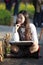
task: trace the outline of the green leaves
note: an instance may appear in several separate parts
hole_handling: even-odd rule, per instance
[[[9,25],[11,20],[11,13],[9,11],[5,10],[0,10],[0,25]]]
[[[20,3],[19,7],[19,11],[24,10],[28,11],[29,14],[31,18],[33,17],[35,10],[35,9],[32,3],[31,4],[25,3],[27,4],[21,3]]]
[[[0,25],[9,25],[11,20],[11,13],[10,12],[6,10],[6,6],[5,3],[0,3]]]
[[[10,12],[6,10],[6,7],[5,3],[0,3],[0,25],[10,25],[11,21],[11,15],[13,15],[14,11],[14,5],[12,8]],[[22,1],[19,5],[19,11],[23,10],[27,10],[29,14],[30,18],[32,18],[34,14],[35,9],[33,5],[31,4],[27,4],[29,3],[24,4]]]
[[[0,3],[0,10],[4,9],[5,11],[6,7],[5,3]]]

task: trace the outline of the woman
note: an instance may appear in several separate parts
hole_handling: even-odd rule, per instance
[[[11,0],[4,0],[4,1],[6,5],[6,9],[10,11],[12,6],[12,4]]]
[[[25,51],[27,54],[29,56],[38,58],[39,56],[39,49],[38,40],[36,28],[34,25],[35,24],[30,23],[29,18],[27,11],[23,11],[19,12],[19,14],[17,15],[17,19],[16,24],[18,29],[17,30],[19,34],[21,42],[22,41],[28,41],[26,40],[30,41],[28,40],[33,40],[33,42],[32,46],[28,48],[28,52]]]
[[[33,0],[33,3],[35,10],[33,21],[33,22],[35,25],[36,26],[40,27],[41,21],[41,17],[40,10],[41,0]]]
[[[14,0],[15,4],[14,9],[14,15],[17,15],[19,10],[19,4],[21,0]]]

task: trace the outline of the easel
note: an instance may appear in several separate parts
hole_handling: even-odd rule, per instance
[[[26,55],[24,54],[28,53],[29,48],[33,43],[33,41],[19,41],[17,42],[13,41],[8,42],[11,44],[11,53],[13,50],[14,54],[14,57],[21,57]],[[12,52],[12,54],[13,54],[13,53]],[[27,55],[28,55],[29,54],[27,54]]]

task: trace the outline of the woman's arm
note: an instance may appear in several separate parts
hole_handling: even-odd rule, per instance
[[[30,24],[30,26],[32,34],[33,44],[30,48],[30,52],[32,53],[37,52],[39,47],[38,42],[38,37],[36,27],[35,28],[34,24]]]
[[[32,41],[33,39],[35,45],[35,43],[38,44],[38,37],[36,28],[34,24],[30,24],[32,35]]]

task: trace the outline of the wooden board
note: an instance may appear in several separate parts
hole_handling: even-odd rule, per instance
[[[8,42],[12,45],[29,45],[33,44],[33,41],[20,41],[16,42],[14,41],[10,41]]]

